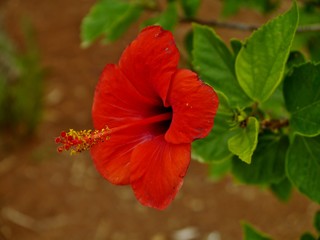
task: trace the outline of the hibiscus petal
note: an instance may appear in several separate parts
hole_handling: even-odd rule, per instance
[[[173,79],[168,95],[167,105],[172,106],[173,116],[171,124],[165,135],[166,141],[177,144],[182,143],[191,143],[193,140],[207,136],[213,126],[214,117],[217,110],[219,101],[217,95],[213,89],[199,80],[196,74],[189,70],[178,70]]]
[[[132,153],[136,146],[140,144],[148,139],[148,137],[138,129],[136,130],[136,134],[124,132],[123,133],[119,132],[115,135],[111,135],[110,139],[102,143],[95,145],[91,148],[91,155],[95,164],[96,168],[101,175],[110,182],[114,184],[121,185],[130,184],[130,160]]]
[[[163,135],[161,135],[140,145],[133,151],[131,162],[131,172],[130,181],[135,194],[138,200],[144,205],[159,209],[163,209],[167,207],[176,195],[183,183],[183,178],[185,175],[190,162],[190,152],[191,144],[170,144],[165,141]]]
[[[115,64],[108,64],[104,69],[96,88],[92,110],[92,115],[95,129],[103,129],[106,125],[111,128],[123,125],[133,121],[154,115],[157,108],[157,104],[162,105],[147,98],[140,94]]]
[[[121,155],[116,152],[114,148],[110,148],[109,143],[101,144],[91,147],[91,155],[94,161],[97,171],[106,179],[110,182],[114,184],[121,185],[125,185],[130,183],[130,156],[133,151],[126,152],[122,152]],[[123,148],[129,149],[127,145]],[[117,150],[123,150],[118,148]]]
[[[140,120],[153,115],[156,108],[155,103],[143,96],[138,92],[121,72],[117,66],[111,64],[106,66],[96,88],[92,110],[92,115],[95,129],[101,129],[107,126],[112,129]],[[104,143],[100,143],[92,147],[91,154],[97,169],[106,179],[115,184],[129,184],[130,157],[135,146],[151,138],[151,134],[155,131],[150,126],[141,126],[138,128],[129,128],[111,135],[110,139]]]
[[[172,34],[168,31],[163,30],[160,26],[152,26],[144,29],[132,43],[126,48],[121,57],[119,63],[120,68],[127,77],[141,94],[149,98],[154,99],[165,100],[170,83],[173,74],[177,68],[179,60],[179,53],[174,41]]]

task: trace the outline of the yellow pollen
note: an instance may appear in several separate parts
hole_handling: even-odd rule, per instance
[[[71,155],[77,153],[90,149],[95,144],[103,142],[110,139],[110,135],[111,131],[108,127],[106,127],[100,130],[84,130],[76,131],[72,129],[69,130],[69,132],[61,132],[60,136],[55,139],[55,140],[57,144],[61,144],[62,145],[57,148],[58,152],[66,151],[70,150]]]

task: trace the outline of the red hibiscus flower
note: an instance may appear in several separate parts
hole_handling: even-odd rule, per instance
[[[133,42],[126,48],[121,57],[118,65],[108,64],[103,71],[95,92],[92,113],[95,131],[91,132],[86,131],[63,133],[56,141],[62,143],[60,151],[72,148],[77,151],[89,148],[96,167],[103,177],[114,184],[123,185],[130,184],[138,200],[144,205],[159,209],[163,209],[167,207],[180,189],[191,158],[191,144],[194,140],[205,137],[210,131],[213,125],[213,120],[218,107],[218,97],[212,88],[201,81],[196,74],[189,70],[178,68],[179,55],[172,34],[158,26],[146,27]]]

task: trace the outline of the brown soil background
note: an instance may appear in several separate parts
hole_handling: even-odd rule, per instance
[[[288,203],[281,203],[268,191],[249,186],[244,186],[234,183],[230,176],[219,182],[210,181],[207,176],[207,166],[193,160],[180,193],[169,208],[164,211],[158,211],[141,206],[136,200],[130,188],[111,185],[98,175],[87,153],[71,157],[67,154],[57,154],[54,138],[62,130],[71,128],[78,129],[91,128],[91,106],[94,89],[101,71],[106,63],[116,63],[123,49],[138,34],[138,27],[134,26],[119,40],[110,46],[97,43],[86,49],[80,48],[80,24],[82,19],[94,3],[94,0],[6,0],[1,0],[0,5],[6,29],[19,44],[22,38],[20,24],[22,17],[28,17],[35,28],[37,42],[41,55],[41,63],[46,70],[43,119],[35,136],[22,142],[14,148],[0,153],[0,239],[25,240],[107,240],[120,240],[124,239],[135,240],[149,239],[154,240],[186,240],[190,239],[227,240],[242,239],[241,220],[249,221],[278,240],[288,240],[297,239],[306,230],[313,231],[312,218],[318,206],[300,194],[295,192]],[[221,9],[220,1],[204,0],[199,15],[204,19],[215,19]],[[257,24],[265,22],[268,17],[264,18],[252,11],[243,10],[231,20]],[[227,41],[232,37],[243,39],[248,33],[218,29],[218,33]],[[184,25],[175,30],[178,48],[182,49],[181,40],[189,26]]]

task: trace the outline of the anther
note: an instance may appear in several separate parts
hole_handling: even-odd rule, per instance
[[[60,136],[64,138],[65,136],[66,138],[66,132],[64,131],[62,131],[60,135]]]
[[[61,132],[60,137],[55,138],[55,142],[58,144],[63,144],[57,148],[57,152],[61,152],[70,150],[71,154],[77,153],[86,150],[90,149],[93,145],[103,142],[109,139],[111,131],[108,127],[107,127],[100,130],[86,130],[76,131],[72,129],[69,130],[69,132],[64,132],[66,131]]]

